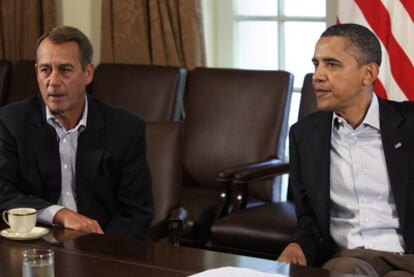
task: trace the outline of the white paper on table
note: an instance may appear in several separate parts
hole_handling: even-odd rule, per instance
[[[286,277],[287,275],[271,273],[267,273],[261,272],[254,270],[245,268],[233,267],[220,267],[222,268],[218,268],[212,269],[195,274],[190,276],[191,277],[226,277],[230,276],[235,277]]]

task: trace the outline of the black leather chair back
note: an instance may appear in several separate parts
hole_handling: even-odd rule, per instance
[[[31,60],[21,60],[13,63],[12,68],[10,86],[8,95],[7,100],[7,104],[23,100],[30,97],[36,95],[39,91],[35,70],[35,61]]]
[[[221,185],[216,182],[217,174],[220,170],[240,164],[265,160],[271,157],[276,157],[283,159],[285,152],[285,143],[292,88],[293,77],[290,73],[282,71],[259,71],[253,70],[197,68],[189,73],[185,101],[186,116],[185,125],[185,152],[184,160],[186,184],[215,189],[222,189]],[[272,201],[274,184],[268,183],[251,189],[251,195],[265,201]]]
[[[2,106],[6,103],[10,80],[11,62],[6,60],[0,60],[0,106]]]
[[[96,69],[94,79],[91,86],[91,93],[105,102],[114,106],[122,108],[134,113],[145,121],[157,121],[180,120],[182,112],[182,99],[185,87],[186,71],[184,68],[164,66],[120,64],[104,64],[99,65]]]
[[[210,237],[211,226],[226,207],[223,203],[221,196],[224,186],[216,181],[219,172],[225,169],[247,163],[261,161],[274,157],[284,157],[288,118],[293,81],[293,77],[290,73],[282,71],[262,71],[233,69],[197,68],[189,73],[184,104],[186,112],[184,131],[184,181],[182,201],[182,205],[188,212],[188,219],[181,240],[182,245],[203,246]],[[250,194],[255,201],[272,201],[277,184],[270,182],[265,182],[251,188]]]
[[[301,92],[301,97],[299,110],[298,121],[302,119],[306,116],[316,111],[317,111],[317,106],[316,99],[313,88],[312,83],[312,79],[313,73],[309,73],[305,76]]]

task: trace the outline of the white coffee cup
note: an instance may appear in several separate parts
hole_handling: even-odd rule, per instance
[[[9,225],[11,229],[14,233],[22,235],[27,234],[35,227],[36,223],[37,214],[35,209],[31,208],[14,208],[3,212],[3,220]]]

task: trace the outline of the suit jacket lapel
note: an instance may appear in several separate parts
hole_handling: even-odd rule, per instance
[[[27,137],[33,150],[34,158],[45,188],[42,194],[45,199],[53,203],[57,203],[60,195],[61,185],[60,161],[58,140],[57,139],[55,129],[46,122],[44,106],[34,102],[32,116],[29,126],[28,124]],[[34,99],[35,102],[39,101],[38,99]]]
[[[314,179],[309,183],[312,187],[311,191],[315,193],[313,197],[315,198],[317,204],[315,208],[317,209],[316,213],[320,226],[324,232],[329,232],[330,204],[330,155],[331,137],[332,113],[321,113],[321,117],[313,122],[312,129],[309,133],[309,145],[312,145],[310,155],[312,155],[314,171]]]
[[[91,195],[93,191],[93,185],[103,153],[101,145],[103,140],[103,132],[104,122],[103,117],[100,113],[93,99],[89,96],[88,101],[88,112],[87,125],[86,129],[81,132],[78,139],[78,143],[76,163],[76,181],[77,197],[78,211],[85,213],[88,209],[91,198]]]
[[[404,124],[404,118],[385,102],[380,100],[380,117],[381,135],[384,151],[387,168],[392,191],[402,227],[404,225],[406,212],[405,210],[408,191],[408,186],[410,167],[410,152],[408,148],[411,143],[409,140],[409,128],[408,124]]]

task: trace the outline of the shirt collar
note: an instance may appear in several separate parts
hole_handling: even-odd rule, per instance
[[[367,112],[363,121],[359,126],[368,125],[379,130],[380,130],[379,111],[379,103],[378,98],[374,92],[372,98],[372,99]],[[335,113],[333,113],[332,124],[332,128],[344,124],[345,120],[339,116]]]
[[[87,125],[88,105],[88,98],[85,94],[85,104],[81,119],[80,120],[76,127],[71,130],[75,130],[81,127],[81,125],[84,129]],[[58,119],[52,113],[48,107],[49,106],[45,105],[46,113],[46,119],[48,123],[53,125],[57,124],[63,127],[60,123]]]

